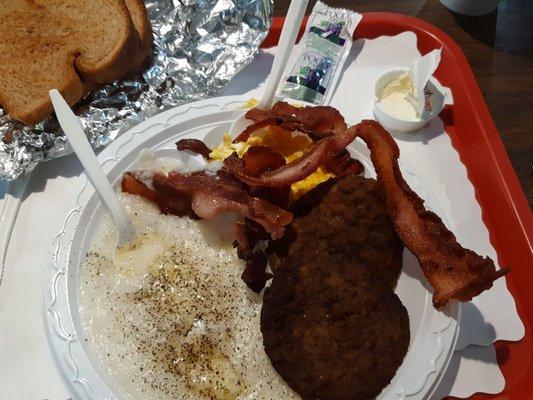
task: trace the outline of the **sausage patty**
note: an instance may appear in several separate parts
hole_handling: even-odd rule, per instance
[[[313,257],[317,254],[343,254],[350,258],[354,258],[370,269],[372,274],[385,280],[391,287],[395,287],[402,265],[403,245],[396,233],[393,225],[385,212],[379,184],[374,179],[368,179],[355,175],[349,175],[342,178],[325,182],[303,196],[293,204],[291,210],[295,217],[294,221],[287,229],[285,237],[270,246],[270,251],[274,253],[270,258],[271,269],[275,270],[278,264],[288,255],[298,258]]]
[[[371,399],[378,395],[394,376],[407,351],[410,335],[407,311],[393,291],[401,269],[403,246],[385,212],[379,186],[376,181],[352,175],[324,183],[300,198],[292,207],[295,217],[282,240],[270,244],[270,265],[274,274],[271,286],[265,289],[261,318],[261,327],[266,352],[276,370],[303,399],[341,400],[354,399]]]
[[[305,400],[326,400],[371,399],[377,396],[394,376],[407,351],[409,343],[409,321],[406,309],[385,281],[374,276],[357,260],[342,253],[330,254],[326,252],[312,257],[300,258],[291,256],[284,258],[275,271],[271,286],[265,289],[261,318],[261,328],[265,350],[274,367],[286,382]]]

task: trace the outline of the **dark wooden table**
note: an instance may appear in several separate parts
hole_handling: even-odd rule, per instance
[[[456,41],[466,54],[516,172],[531,206],[533,202],[533,36],[533,0],[503,0],[497,11],[482,17],[465,17],[449,11],[436,0],[324,0],[328,5],[350,8],[360,12],[383,11],[402,13],[418,17],[440,28]],[[274,0],[274,15],[285,16],[290,0]],[[309,1],[309,13],[315,1]]]

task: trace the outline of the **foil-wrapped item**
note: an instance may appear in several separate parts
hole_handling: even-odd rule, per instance
[[[269,30],[272,12],[272,0],[145,0],[154,35],[154,58],[141,74],[108,84],[93,92],[74,107],[94,148],[107,145],[121,133],[149,117],[169,108],[214,95],[227,85],[231,78],[250,62]],[[9,181],[32,169],[38,162],[70,154],[72,150],[66,138],[62,134],[55,117],[51,117],[35,126],[27,126],[11,118],[0,107],[0,179]]]

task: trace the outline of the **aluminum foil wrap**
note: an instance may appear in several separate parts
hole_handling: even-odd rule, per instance
[[[214,95],[227,85],[231,78],[250,62],[269,30],[272,11],[272,0],[146,0],[146,6],[151,20],[154,37],[154,57],[142,74],[109,84],[93,92],[74,107],[94,148],[107,145],[121,133],[149,117],[169,108]],[[38,162],[70,154],[72,150],[53,116],[32,128],[10,118],[0,107],[0,179],[9,181],[32,169]]]

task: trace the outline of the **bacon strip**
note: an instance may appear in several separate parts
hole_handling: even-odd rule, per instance
[[[157,193],[151,189],[139,180],[130,172],[126,172],[123,176],[121,183],[121,187],[122,191],[127,193],[139,195],[153,202],[157,202]]]
[[[187,150],[197,154],[201,154],[204,158],[209,159],[209,154],[211,153],[211,149],[209,149],[205,143],[198,139],[182,139],[176,142],[177,150],[182,151]]]
[[[286,164],[286,160],[282,155],[271,148],[266,146],[255,145],[248,148],[246,152],[242,156],[242,158],[246,172],[251,175],[258,176],[263,173],[274,170],[281,167]]]
[[[238,257],[245,260],[253,251],[260,242],[271,238],[261,225],[249,219],[245,218],[236,222],[233,230],[236,238],[232,246],[237,249]]]
[[[255,122],[247,127],[233,140],[233,143],[246,142],[253,133],[262,128],[273,125],[278,125],[282,122],[277,118],[268,118]]]
[[[265,110],[255,108],[248,111],[245,116],[255,122],[244,130],[233,142],[245,141],[258,129],[271,125],[276,125],[289,131],[297,130],[308,134],[316,143],[300,158],[290,163],[259,174],[249,168],[236,156],[231,156],[225,159],[225,166],[232,174],[243,182],[253,187],[278,187],[287,186],[302,180],[316,171],[319,166],[324,164],[325,169],[340,176],[352,173],[360,173],[363,169],[362,163],[350,157],[349,153],[343,148],[332,147],[337,137],[346,131],[346,124],[343,117],[336,109],[327,106],[307,107],[295,107],[284,102],[278,102],[272,108]]]
[[[192,218],[197,218],[191,208],[191,197],[183,192],[177,191],[169,184],[166,175],[158,173],[154,173],[152,179],[152,184],[155,189],[151,189],[138,179],[136,172],[125,172],[121,183],[122,191],[127,193],[139,195],[157,204],[162,212],[166,214],[170,214],[180,216],[188,216]]]
[[[386,210],[393,223],[398,234],[405,245],[418,259],[426,277],[434,289],[433,302],[436,308],[443,306],[450,300],[468,301],[482,292],[492,287],[494,280],[506,274],[509,270],[505,268],[496,271],[494,263],[489,257],[482,257],[471,250],[463,248],[457,241],[453,233],[448,230],[437,215],[425,209],[423,200],[410,188],[403,178],[398,166],[399,149],[390,135],[376,121],[366,120],[348,130],[343,136],[343,141],[339,141],[338,145],[342,146],[348,138],[357,136],[363,139],[371,151],[371,158],[377,173],[378,180],[382,185],[385,197]]]
[[[151,200],[155,199],[162,212],[175,214],[181,216],[186,215],[195,216],[206,219],[211,219],[222,212],[234,212],[258,223],[268,232],[273,239],[280,238],[284,232],[284,227],[292,221],[292,214],[262,199],[249,195],[239,182],[232,181],[230,177],[221,172],[215,176],[201,172],[185,175],[177,171],[173,171],[167,176],[158,173],[154,174],[153,181],[154,191],[135,178],[135,173],[125,173],[122,184],[123,190],[133,194],[139,194]]]
[[[242,159],[246,173],[253,176],[258,176],[263,173],[276,169],[286,164],[285,158],[279,153],[267,146],[252,146],[242,155]],[[284,209],[288,207],[290,196],[290,185],[278,187],[265,187],[249,186],[249,193],[255,197],[261,198]]]
[[[277,187],[286,186],[302,180],[316,171],[319,166],[323,165],[327,171],[331,172],[339,176],[342,176],[353,173],[360,173],[365,169],[359,161],[352,158],[347,150],[343,148],[339,151],[340,145],[347,141],[345,137],[339,137],[335,136],[322,139],[317,142],[301,157],[293,161],[278,168],[259,174],[255,174],[248,170],[244,162],[235,155],[228,157],[224,160],[225,167],[237,178],[248,185],[258,187]]]
[[[361,162],[351,157],[350,153],[347,149],[343,149],[343,150],[327,159],[324,166],[326,171],[330,172],[334,174],[338,177],[340,177],[351,174],[357,174],[361,173],[365,169]]]
[[[269,121],[268,125],[278,125],[289,131],[297,130],[303,133],[307,133],[312,139],[317,140],[325,137],[332,136],[346,130],[347,126],[343,117],[335,108],[327,106],[319,106],[295,107],[285,102],[277,102],[272,108],[265,110],[254,108],[248,111],[245,115],[246,118],[258,122]]]
[[[279,187],[289,185],[304,179],[315,171],[321,164],[328,154],[330,139],[323,139],[314,144],[303,156],[293,161],[274,170],[263,173],[258,176],[251,175],[247,172],[243,161],[234,154],[228,157],[224,161],[225,167],[237,178],[249,185],[254,186]]]
[[[263,227],[250,219],[245,218],[236,222],[234,228],[236,239],[233,244],[237,251],[238,257],[247,262],[246,266],[241,276],[242,279],[253,292],[258,293],[264,288],[266,282],[273,276],[266,272],[267,260],[264,250],[256,248],[260,242],[270,239],[269,236],[265,231]]]
[[[245,259],[246,262],[246,266],[241,276],[241,278],[251,290],[258,294],[265,286],[267,281],[272,278],[272,274],[266,272],[266,268],[268,260],[264,252],[259,250],[256,250]]]

